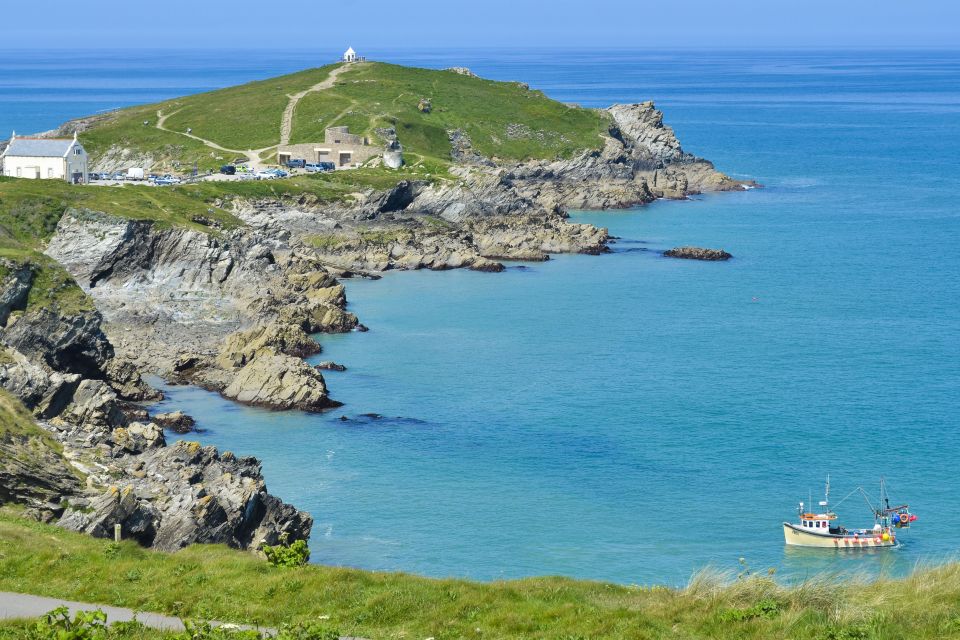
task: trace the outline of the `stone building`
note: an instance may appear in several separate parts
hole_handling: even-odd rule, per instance
[[[53,138],[19,137],[14,133],[8,145],[0,157],[0,162],[4,176],[31,179],[50,179],[65,180],[72,183],[84,183],[88,181],[88,156],[83,146],[79,143],[75,134],[73,138]]]
[[[324,142],[320,143],[306,143],[282,145],[278,149],[278,161],[281,165],[291,160],[302,159],[308,163],[331,162],[338,168],[345,168],[356,167],[373,157],[380,155],[381,151],[378,147],[370,145],[369,139],[365,136],[349,133],[349,128],[345,126],[329,127],[325,130]]]

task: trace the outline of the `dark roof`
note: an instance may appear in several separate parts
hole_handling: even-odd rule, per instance
[[[65,157],[76,140],[72,138],[52,138],[48,139],[34,138],[23,138],[17,137],[11,141],[6,150],[5,155],[10,156],[41,157]]]

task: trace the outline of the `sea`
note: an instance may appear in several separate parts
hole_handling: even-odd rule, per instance
[[[734,572],[774,573],[786,582],[818,576],[894,576],[957,557],[960,438],[960,51],[516,50],[407,50],[362,52],[374,59],[435,68],[466,66],[485,78],[526,81],[555,99],[596,107],[653,99],[688,151],[709,159],[731,176],[758,181],[764,188],[666,201],[624,211],[570,212],[574,220],[607,227],[617,239],[606,256],[559,255],[544,263],[514,263],[499,275],[466,271],[389,273],[378,281],[348,280],[349,307],[371,331],[320,337],[324,358],[346,364],[347,371],[325,373],[333,397],[345,405],[324,414],[280,413],[244,407],[191,387],[164,387],[167,398],[153,409],[189,411],[203,431],[188,438],[261,459],[269,490],[314,515],[311,561],[325,564],[489,580],[553,574],[631,584],[682,585],[703,568]],[[331,61],[334,52],[129,51],[31,52],[0,56],[0,133],[49,130],[69,118],[263,78]],[[821,501],[828,474],[831,503],[848,527],[870,527],[882,477],[894,503],[907,502],[918,518],[895,550],[854,552],[786,548],[781,524],[797,518],[798,504]],[[668,259],[661,251],[680,244],[724,248],[735,256],[725,264]]]

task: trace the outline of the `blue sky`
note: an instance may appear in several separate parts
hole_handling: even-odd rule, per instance
[[[337,50],[348,42],[359,49],[514,46],[606,46],[619,48],[756,47],[960,47],[960,3],[955,0],[678,0],[554,0],[547,2],[519,0],[416,0],[389,2],[378,0],[166,0],[154,3],[94,0],[3,3],[4,38],[0,48],[19,47],[44,48],[70,42],[91,49],[118,47],[230,47],[240,51],[274,46]]]

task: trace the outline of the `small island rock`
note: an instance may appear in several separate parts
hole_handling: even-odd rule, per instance
[[[713,249],[687,246],[669,249],[662,255],[675,258],[711,261],[723,261],[728,260],[734,256],[722,249]]]

